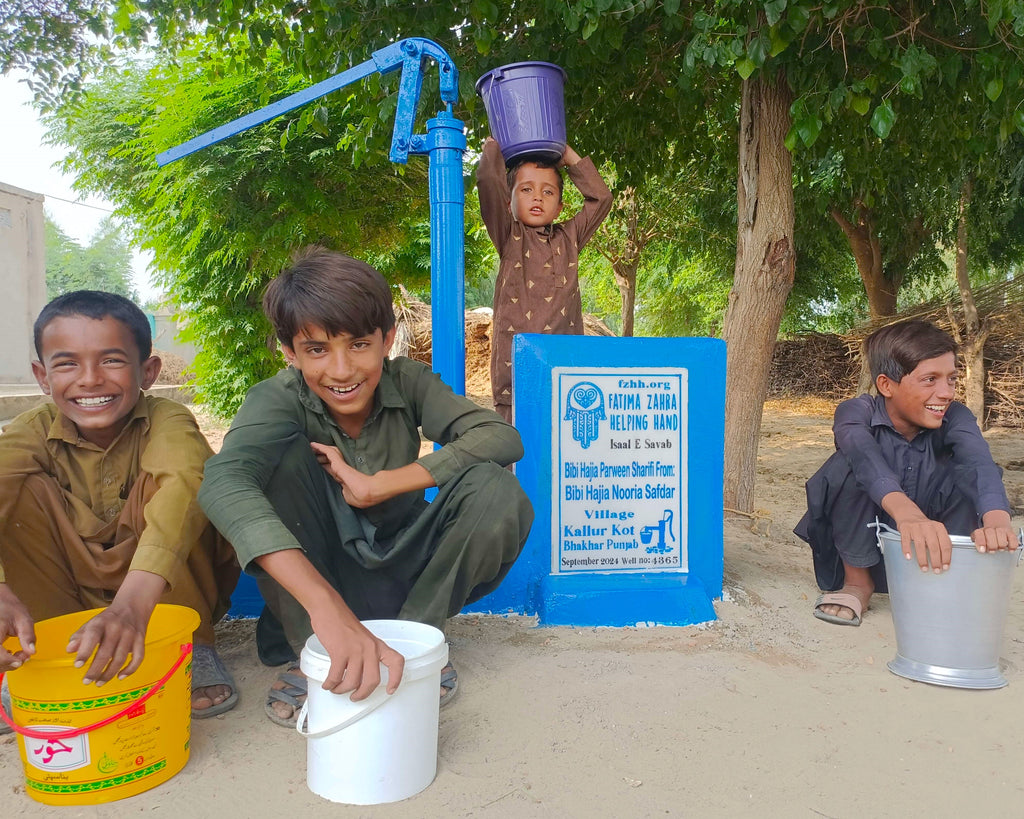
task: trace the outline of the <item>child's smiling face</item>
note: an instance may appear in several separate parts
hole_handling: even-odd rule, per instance
[[[287,361],[300,370],[310,390],[319,397],[340,428],[354,438],[358,437],[363,425],[372,410],[375,391],[382,377],[383,363],[391,348],[395,335],[394,327],[384,335],[378,327],[371,335],[359,337],[344,333],[332,335],[322,328],[312,325],[303,328],[290,345],[282,345]]]
[[[531,162],[526,162],[518,169],[512,194],[512,206],[514,217],[523,224],[532,228],[541,227],[551,224],[560,214],[562,207],[558,169],[540,166]]]
[[[876,386],[885,399],[888,413],[895,429],[908,440],[912,440],[922,429],[936,429],[940,427],[944,416],[954,398],[958,374],[955,355],[951,352],[937,357],[921,361],[915,369],[896,382],[884,375],[877,376]]]
[[[41,336],[41,361],[32,362],[33,372],[43,392],[49,395],[61,412],[75,424],[82,438],[105,449],[111,444],[126,424],[139,398],[139,391],[151,387],[160,371],[161,360],[154,356],[140,361],[140,351],[128,327],[110,315],[99,320],[77,315],[55,317],[43,330]]]

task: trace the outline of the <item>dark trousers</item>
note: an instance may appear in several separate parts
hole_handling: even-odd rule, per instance
[[[276,512],[304,549],[306,557],[339,593],[359,619],[403,619],[426,623],[443,630],[446,619],[497,588],[522,550],[533,520],[533,508],[512,472],[489,462],[471,465],[438,490],[437,497],[409,517],[398,532],[382,538],[361,512],[346,505],[340,487],[320,466],[306,441],[300,439],[285,455],[266,489],[267,495]],[[266,603],[257,631],[257,644],[261,661],[273,665],[294,660],[312,631],[309,616],[298,601],[267,574],[256,567],[256,580]]]
[[[841,452],[835,452],[806,484],[808,510],[794,530],[796,535],[810,544],[817,583],[822,590],[833,591],[843,587],[845,579],[844,565],[869,568],[877,591],[887,592],[887,584],[881,553],[877,545],[876,530],[868,525],[877,519],[895,529],[895,521],[858,486],[847,459]],[[942,522],[952,535],[970,535],[981,523],[973,502],[957,487],[956,468],[947,460],[930,476],[921,495],[912,499],[929,519]]]

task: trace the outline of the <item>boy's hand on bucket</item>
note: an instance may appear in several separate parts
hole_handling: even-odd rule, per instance
[[[0,583],[0,644],[12,637],[17,637],[22,647],[16,652],[11,652],[0,645],[0,672],[6,672],[20,667],[35,651],[35,640],[34,623],[27,609],[6,583]]]
[[[567,167],[574,166],[580,162],[582,158],[573,148],[568,145],[567,144],[558,164],[561,167]]]
[[[901,549],[907,561],[915,557],[922,571],[927,572],[930,564],[933,571],[937,574],[949,569],[952,552],[952,544],[945,526],[940,522],[929,519],[916,504],[903,491],[896,491],[885,494],[881,500],[882,507],[892,517],[901,536]]]
[[[901,545],[904,555],[908,560],[915,558],[922,571],[928,572],[930,564],[933,571],[938,574],[949,569],[952,552],[952,543],[945,527],[941,522],[924,519],[897,524],[901,537]]]
[[[129,613],[112,610],[113,605],[91,619],[70,637],[66,652],[76,654],[74,666],[80,669],[92,658],[83,678],[83,683],[87,685],[95,682],[99,687],[116,676],[123,679],[135,671],[142,662],[145,646],[145,622],[140,629]]]
[[[404,656],[376,637],[357,620],[352,624],[345,622],[336,622],[333,628],[318,628],[317,622],[313,622],[314,630],[331,659],[331,666],[327,677],[322,684],[322,688],[337,694],[351,693],[350,700],[357,701],[367,698],[381,683],[380,664],[384,665],[388,671],[387,694],[393,694],[400,684],[404,668]]]
[[[145,639],[148,623],[157,602],[166,587],[166,581],[158,575],[148,572],[135,570],[129,572],[109,607],[88,621],[71,636],[65,651],[76,654],[74,666],[80,668],[93,658],[82,679],[87,686],[95,681],[98,687],[116,676],[123,680],[138,669],[145,656]]]
[[[1013,532],[1009,514],[1003,510],[994,510],[985,514],[982,519],[983,526],[972,533],[971,537],[978,552],[984,553],[994,551],[1006,550],[1013,551],[1018,547],[1017,535]]]

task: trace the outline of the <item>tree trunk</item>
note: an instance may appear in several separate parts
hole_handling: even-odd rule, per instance
[[[782,75],[773,83],[753,78],[743,81],[739,139],[737,195],[738,215],[737,254],[734,279],[724,320],[723,336],[727,344],[727,375],[725,417],[724,506],[748,512],[752,509],[760,426],[769,377],[771,359],[787,297],[792,287],[795,271],[793,182],[791,156],[783,143],[790,126],[791,93]]]
[[[964,379],[965,404],[978,419],[979,425],[984,426],[984,397],[985,375],[983,356],[984,345],[989,331],[980,321],[976,305],[974,301],[968,274],[968,212],[973,190],[973,177],[969,174],[963,181],[959,200],[956,257],[956,278],[963,306],[964,322],[964,334],[957,339],[961,346],[960,353],[965,368]]]
[[[625,245],[619,258],[612,263],[616,282],[620,290],[621,306],[622,337],[632,337],[634,330],[634,316],[637,272],[644,244],[639,235],[639,203],[634,186],[627,186],[622,192],[619,205],[626,215],[626,226]]]
[[[871,320],[879,321],[896,314],[898,284],[887,280],[883,266],[880,240],[875,231],[872,211],[862,204],[857,204],[857,224],[852,223],[835,207],[830,213],[846,236],[866,292]]]
[[[634,321],[636,286],[637,261],[632,265],[618,263],[613,265],[614,276],[620,292],[621,300],[621,337],[632,337],[634,333]]]

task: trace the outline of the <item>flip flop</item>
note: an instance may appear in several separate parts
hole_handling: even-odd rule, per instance
[[[441,671],[440,685],[442,690],[440,696],[440,703],[439,707],[444,707],[452,702],[458,690],[458,680],[457,673],[450,661]]]
[[[277,680],[285,685],[283,689],[276,689],[272,687],[268,690],[265,705],[265,712],[272,722],[282,726],[295,729],[297,723],[298,715],[304,700],[300,702],[299,697],[305,698],[308,692],[307,679],[304,675],[292,673],[300,669],[298,664],[293,664],[285,671],[278,675]],[[276,713],[272,706],[275,701],[282,702],[294,708],[291,718],[283,718]]]
[[[845,592],[833,592],[820,595],[816,601],[813,614],[816,618],[836,625],[857,626],[861,625],[862,606],[861,602],[855,595]],[[839,605],[850,609],[854,614],[853,619],[846,619],[839,616],[826,613],[819,608],[823,605]]]
[[[217,685],[225,685],[231,688],[232,694],[223,701],[203,709],[191,708],[192,719],[203,719],[227,712],[235,707],[239,699],[239,695],[236,684],[213,646],[207,645],[195,645],[193,649],[192,668],[192,690]]]

